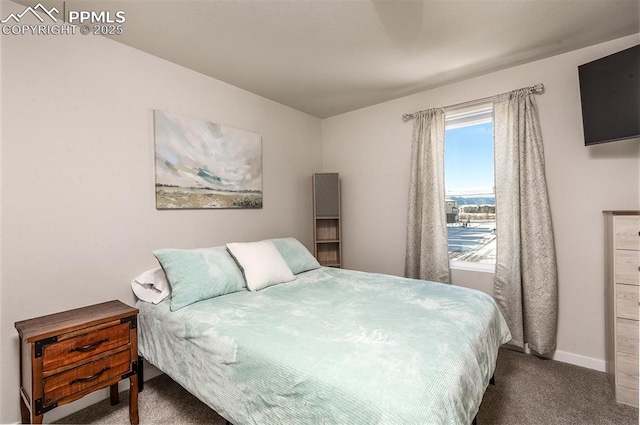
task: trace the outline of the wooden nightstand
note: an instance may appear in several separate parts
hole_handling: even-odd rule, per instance
[[[56,407],[76,400],[94,391],[110,387],[111,404],[118,404],[118,382],[126,378],[130,380],[129,394],[130,424],[138,424],[138,387],[137,318],[138,310],[119,301],[111,301],[91,306],[17,322],[15,326],[20,336],[21,398],[22,423],[42,423],[44,413]]]

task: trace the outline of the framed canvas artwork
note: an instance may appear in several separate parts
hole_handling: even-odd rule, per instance
[[[262,208],[262,162],[261,139],[259,134],[171,113],[154,110],[156,177],[156,209],[173,209]]]

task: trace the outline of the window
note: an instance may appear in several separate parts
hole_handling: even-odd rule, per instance
[[[447,221],[450,266],[469,267],[476,269],[492,268],[495,263],[496,244],[493,137],[493,111],[491,103],[449,111],[446,116],[445,143],[445,206]],[[484,267],[478,264],[487,264]]]

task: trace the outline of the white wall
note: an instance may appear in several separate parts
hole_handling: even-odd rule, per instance
[[[323,120],[323,170],[341,173],[343,226],[343,263],[348,268],[401,275],[403,271],[406,234],[406,219],[412,122],[402,123],[401,114],[476,99],[543,82],[547,92],[537,98],[545,148],[546,171],[556,242],[559,278],[559,314],[558,347],[555,358],[599,369],[604,369],[604,303],[603,226],[602,209],[640,209],[639,184],[640,152],[638,139],[585,148],[582,130],[577,66],[638,43],[640,37],[635,35],[478,77]],[[454,283],[492,292],[492,274],[456,270],[452,273]]]
[[[19,359],[18,338],[13,323],[19,320],[114,299],[133,305],[135,301],[129,283],[137,274],[158,264],[151,252],[159,247],[202,247],[288,235],[299,238],[306,246],[312,247],[311,173],[321,171],[321,120],[102,37],[90,36],[2,36],[1,41],[1,201],[0,364],[0,423],[19,422]],[[159,211],[155,209],[153,115],[155,108],[259,133],[262,137],[264,207],[260,210],[205,210]],[[2,16],[24,10],[24,6],[2,1]],[[56,418],[55,410],[44,417],[47,422]]]

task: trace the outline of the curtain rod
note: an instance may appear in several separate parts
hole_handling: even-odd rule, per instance
[[[454,104],[443,107],[443,109],[449,109],[464,106],[468,106],[488,101],[493,99],[501,95],[495,95],[468,101]],[[535,85],[527,88],[533,93],[536,94],[540,94],[544,93],[544,83],[540,83]],[[406,122],[414,118],[418,114],[424,111],[419,111],[413,113],[407,114],[403,114],[402,117],[403,121]]]

